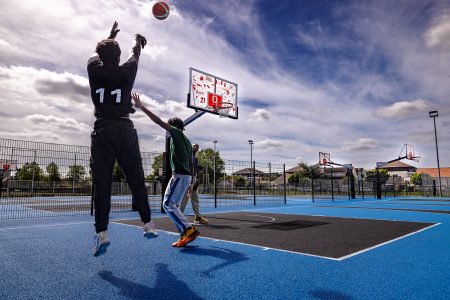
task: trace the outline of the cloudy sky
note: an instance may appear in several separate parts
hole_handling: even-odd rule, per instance
[[[437,126],[441,167],[450,165],[450,2],[446,0],[311,1],[239,0],[170,0],[171,15],[162,22],[151,15],[152,1],[124,0],[73,1],[65,0],[30,0],[12,1],[0,0],[0,138],[6,138],[80,145],[89,145],[91,128],[94,120],[85,65],[99,40],[107,37],[113,22],[117,20],[121,30],[117,38],[122,50],[122,62],[126,60],[136,32],[147,37],[149,43],[142,53],[135,87],[149,108],[164,119],[174,116],[188,117],[194,112],[186,106],[190,66],[238,83],[239,88],[239,120],[221,119],[215,115],[206,114],[187,127],[187,136],[203,148],[214,146],[212,140],[218,140],[217,147],[224,159],[250,160],[249,138],[254,140],[253,157],[258,162],[286,163],[289,168],[299,162],[317,163],[319,151],[330,152],[333,161],[353,164],[357,167],[373,168],[376,161],[387,161],[398,157],[405,142],[414,145],[416,154],[422,157],[420,163],[410,163],[418,167],[436,167],[433,121],[428,116],[429,110],[438,110]],[[164,132],[139,111],[132,116],[141,138],[141,149],[149,151],[161,151],[164,146]]]

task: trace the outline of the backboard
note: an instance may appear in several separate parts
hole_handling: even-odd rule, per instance
[[[238,119],[238,106],[237,102],[238,96],[238,85],[235,83],[193,68],[189,68],[189,89],[187,102],[187,106],[196,110],[200,110],[234,119]],[[225,115],[224,111],[228,110]]]
[[[319,165],[323,166],[327,166],[331,161],[330,157],[330,153],[319,152]]]
[[[0,175],[1,173],[3,178],[11,176],[11,172],[17,170],[17,160],[1,159],[0,157]]]
[[[401,151],[400,156],[402,156],[404,150],[404,155],[406,159],[416,161],[414,162],[418,162],[420,157],[415,155],[414,148],[414,146],[409,144],[405,144],[403,148],[402,149],[402,153]]]

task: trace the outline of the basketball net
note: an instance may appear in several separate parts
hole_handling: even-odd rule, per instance
[[[322,165],[326,166],[327,165],[327,161],[324,157],[324,159],[322,159]]]
[[[229,113],[233,106],[233,104],[231,103],[223,102],[214,107],[216,109],[218,113],[220,118],[225,118],[229,116]]]

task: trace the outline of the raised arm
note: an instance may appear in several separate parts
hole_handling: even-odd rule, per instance
[[[120,30],[119,28],[118,30],[118,23],[119,22],[115,21],[111,29],[110,34],[108,37],[108,39],[115,39],[115,38]],[[97,52],[94,52],[91,56],[88,61],[88,65],[92,63],[101,64],[101,62],[99,56]]]
[[[115,39],[115,38],[120,30],[119,28],[118,30],[118,23],[119,22],[115,21],[109,35],[108,39]]]
[[[130,55],[129,60],[131,59],[135,59],[137,63],[139,60],[139,59],[141,51],[145,46],[147,42],[146,38],[143,36],[139,34],[136,34],[135,37],[135,44],[132,49]]]
[[[170,125],[162,120],[160,118],[145,107],[140,100],[140,98],[139,94],[135,93],[132,93],[132,99],[134,100],[136,109],[137,108],[140,108],[152,121],[164,129],[168,131],[171,129],[171,125]]]

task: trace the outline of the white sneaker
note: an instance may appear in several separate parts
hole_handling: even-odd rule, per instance
[[[152,221],[149,222],[144,224],[143,228],[144,232],[144,237],[149,238],[154,238],[158,236],[158,234],[155,228],[154,222]]]
[[[109,239],[108,241],[107,232],[105,231],[104,231],[97,233],[94,237],[94,245],[93,250],[95,258],[96,257],[101,255],[105,253],[107,249],[107,248],[110,244]]]

